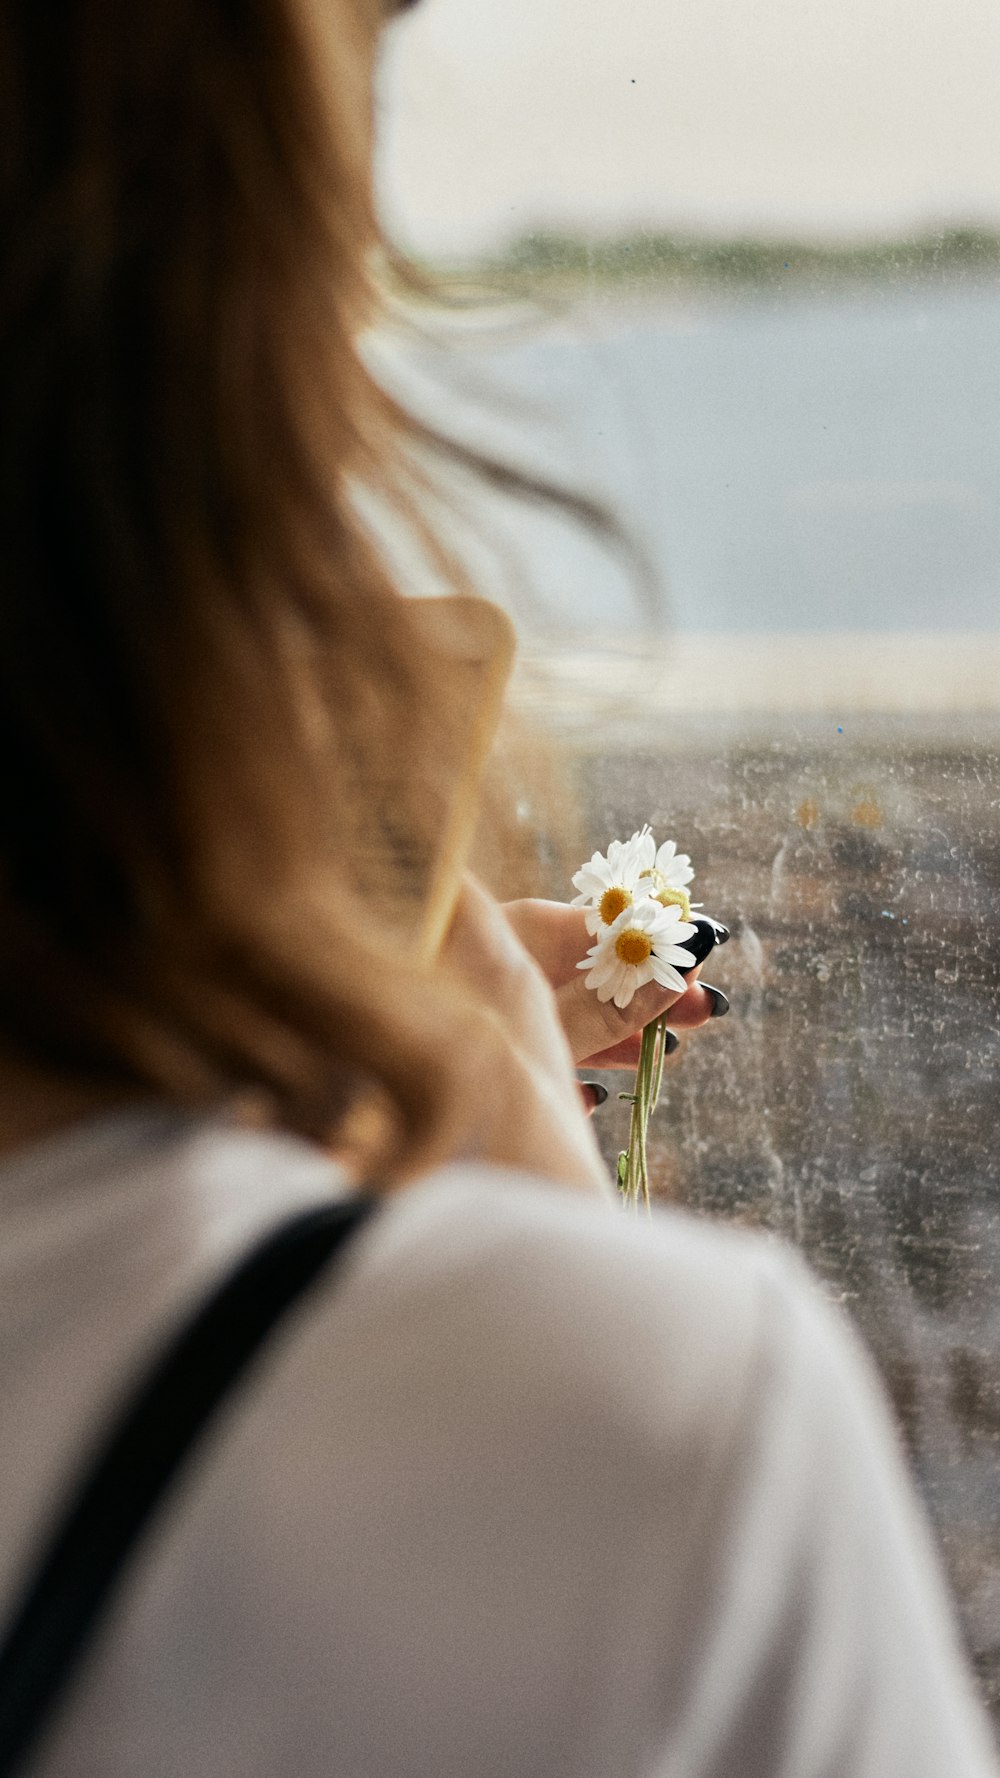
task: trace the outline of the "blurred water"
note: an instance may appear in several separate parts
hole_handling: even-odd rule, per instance
[[[520,330],[470,330],[461,349],[414,341],[393,356],[393,371],[416,406],[476,444],[498,447],[569,484],[602,492],[645,543],[657,568],[658,587],[645,604],[628,574],[576,528],[535,509],[479,501],[478,518],[523,564],[523,584],[502,576],[492,590],[512,598],[526,626],[586,633],[676,629],[741,631],[996,630],[1000,605],[1000,283],[972,280],[857,285],[783,293],[699,294],[624,304],[620,298],[571,307]]]

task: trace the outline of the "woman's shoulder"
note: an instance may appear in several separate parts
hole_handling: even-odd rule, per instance
[[[525,1414],[534,1413],[547,1424],[585,1414],[595,1428],[601,1420],[620,1432],[625,1424],[660,1447],[665,1439],[690,1455],[730,1443],[750,1395],[775,1386],[792,1322],[811,1319],[816,1340],[837,1343],[838,1322],[825,1311],[807,1268],[791,1250],[764,1235],[713,1225],[671,1205],[634,1217],[612,1201],[598,1201],[532,1176],[469,1162],[444,1167],[388,1202],[361,1234],[339,1283],[332,1284],[319,1318],[337,1340],[347,1337],[377,1351],[394,1328],[438,1326],[462,1369],[477,1378],[479,1391],[518,1391]]]
[[[879,1407],[864,1411],[865,1363],[798,1261],[779,1245],[663,1207],[640,1219],[524,1174],[456,1163],[389,1197],[274,1341],[149,1548],[103,1667],[64,1731],[67,1749],[102,1738],[113,1698],[126,1754],[101,1769],[161,1771],[155,1748],[168,1744],[176,1764],[228,1770],[234,1721],[249,1749],[283,1736],[282,1769],[355,1771],[412,1772],[417,1741],[424,1771],[642,1770],[667,1749],[677,1772],[811,1770],[817,1721],[833,1751],[823,1767],[859,1777],[994,1771],[984,1753],[942,1764],[938,1751],[972,1746],[977,1732],[950,1636],[943,1597]],[[246,1166],[271,1179],[274,1207],[336,1187],[334,1175],[301,1175],[299,1152],[263,1137],[223,1156],[213,1137],[210,1165],[235,1181]],[[840,1759],[871,1673],[877,1710],[861,1725],[871,1747]],[[928,1696],[922,1719],[907,1727],[915,1684]]]

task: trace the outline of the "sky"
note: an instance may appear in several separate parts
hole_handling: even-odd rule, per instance
[[[422,0],[387,32],[379,83],[381,202],[387,225],[404,247],[433,256],[476,254],[541,225],[604,235],[643,226],[715,233],[797,234],[814,237],[894,236],[967,221],[1000,227],[1000,0]]]

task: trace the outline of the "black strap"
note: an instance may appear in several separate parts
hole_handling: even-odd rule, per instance
[[[377,1199],[366,1195],[297,1214],[269,1234],[226,1276],[155,1363],[125,1406],[73,1494],[15,1612],[0,1651],[0,1778],[11,1778],[20,1769],[74,1673],[115,1586],[163,1496],[227,1393],[239,1382],[271,1330],[332,1261],[334,1254],[373,1211]]]

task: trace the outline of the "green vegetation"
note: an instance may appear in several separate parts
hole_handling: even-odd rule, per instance
[[[501,288],[637,285],[656,289],[700,285],[778,285],[807,281],[813,285],[847,279],[905,281],[974,275],[1000,275],[1000,234],[970,227],[945,230],[910,239],[839,244],[747,238],[728,240],[650,232],[593,241],[551,231],[534,232],[514,241],[503,254],[471,263],[429,268],[445,284],[484,279]]]

